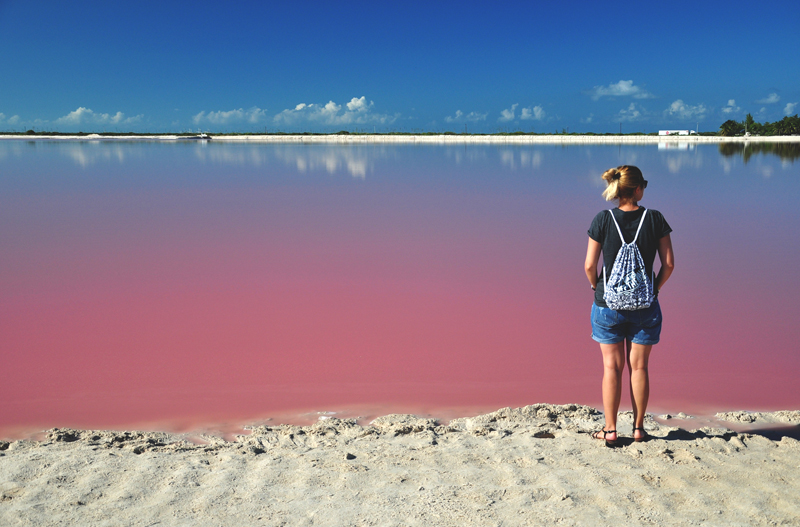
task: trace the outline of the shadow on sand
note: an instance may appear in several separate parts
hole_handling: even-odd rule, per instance
[[[782,425],[780,426],[774,426],[750,429],[738,432],[732,431],[721,433],[707,433],[701,430],[691,431],[683,429],[671,430],[664,436],[650,436],[644,442],[656,440],[673,441],[693,441],[697,439],[708,438],[720,438],[727,441],[740,435],[755,435],[764,437],[774,441],[781,441],[784,437],[800,440],[800,425]],[[617,444],[618,447],[630,446],[636,442],[631,437],[619,437]]]

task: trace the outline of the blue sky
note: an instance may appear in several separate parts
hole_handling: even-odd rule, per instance
[[[800,112],[800,1],[621,2],[340,2],[98,2],[0,1],[0,130],[117,131],[356,131],[526,131],[617,132],[655,131],[661,128],[716,130],[727,118],[741,120],[748,111],[762,123]]]

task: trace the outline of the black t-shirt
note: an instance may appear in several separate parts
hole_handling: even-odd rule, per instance
[[[657,253],[659,240],[670,233],[672,229],[659,211],[648,209],[647,214],[636,242],[645,264],[648,275],[652,276],[654,259]],[[622,245],[616,228],[608,210],[603,210],[595,216],[588,231],[589,237],[601,244],[606,275],[609,276],[618,252]],[[625,238],[625,243],[630,243],[634,237],[645,208],[640,206],[638,210],[628,212],[613,208],[613,214]],[[595,294],[595,304],[601,307],[608,307],[603,300],[604,287],[603,280],[603,271],[602,267],[598,269],[599,276]]]

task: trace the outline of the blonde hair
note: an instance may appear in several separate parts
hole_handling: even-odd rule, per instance
[[[607,201],[623,198],[632,198],[637,188],[641,186],[646,186],[646,182],[643,177],[641,170],[637,166],[623,165],[616,168],[612,168],[604,172],[602,178],[607,182],[607,187],[602,194]]]

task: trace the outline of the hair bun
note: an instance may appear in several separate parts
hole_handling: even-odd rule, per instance
[[[616,199],[627,198],[633,196],[636,189],[646,183],[639,168],[631,165],[622,165],[615,168],[610,168],[603,173],[602,177],[607,183],[607,187],[603,193],[603,197],[608,201]]]

